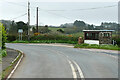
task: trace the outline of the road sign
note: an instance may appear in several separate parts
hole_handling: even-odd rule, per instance
[[[18,31],[19,35],[19,40],[22,40],[22,37],[23,29],[19,29]]]
[[[18,32],[19,33],[23,33],[23,29],[19,29]]]

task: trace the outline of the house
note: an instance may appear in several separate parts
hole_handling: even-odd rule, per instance
[[[84,43],[93,44],[112,44],[112,32],[115,30],[83,30],[84,34]]]

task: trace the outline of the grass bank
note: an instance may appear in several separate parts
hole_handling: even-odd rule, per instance
[[[73,44],[77,44],[77,41],[65,40],[67,41],[61,40],[38,40],[26,41],[21,41],[15,40],[17,41],[7,42],[10,43],[64,43]]]
[[[19,51],[17,52],[21,53],[14,62],[11,62],[9,66],[5,69],[3,70],[1,76],[2,80],[5,80],[14,68],[17,63],[22,55],[23,54]],[[17,50],[16,49],[16,51],[17,51]]]
[[[113,50],[119,50],[120,52],[120,48],[116,45],[115,46],[113,45],[104,45],[90,44],[84,44],[86,43],[82,44],[77,44],[77,41],[65,40],[67,41],[61,40],[39,40],[25,41],[21,41],[15,40],[17,41],[7,42],[10,43],[49,43],[47,44],[54,43],[61,43],[74,44],[75,45],[74,48],[91,48],[100,49]]]
[[[100,49],[113,50],[119,50],[120,52],[120,48],[116,45],[115,46],[113,45],[103,45],[91,44],[77,44],[73,47],[76,48],[91,48]]]

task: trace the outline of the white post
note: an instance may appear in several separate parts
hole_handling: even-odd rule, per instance
[[[115,41],[113,39],[113,45],[115,45]]]
[[[21,34],[21,41],[22,39],[22,32]]]
[[[20,40],[20,32],[19,34],[19,42]]]

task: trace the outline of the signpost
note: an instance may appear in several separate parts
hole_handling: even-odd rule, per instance
[[[18,31],[19,35],[19,40],[22,40],[22,37],[23,29],[19,29]]]

